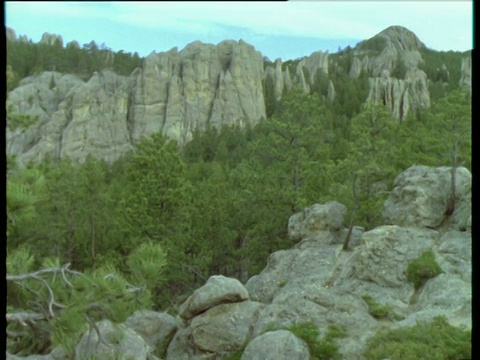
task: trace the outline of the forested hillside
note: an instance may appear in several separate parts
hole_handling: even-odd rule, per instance
[[[335,199],[348,207],[349,221],[368,230],[382,224],[381,209],[396,175],[412,165],[471,167],[471,96],[459,86],[460,70],[448,62],[460,61],[463,54],[441,53],[424,50],[426,72],[430,81],[432,107],[413,114],[403,121],[395,120],[386,106],[365,103],[368,93],[368,77],[365,72],[355,79],[348,76],[351,48],[332,56],[328,78],[335,83],[335,101],[329,99],[322,71],[315,75],[320,79],[309,95],[295,87],[277,99],[268,85],[264,86],[268,117],[255,125],[215,127],[211,125],[195,131],[191,140],[183,146],[159,133],[142,140],[136,149],[109,163],[90,156],[82,163],[61,159],[46,159],[20,168],[10,156],[7,165],[7,272],[10,277],[7,295],[7,346],[10,352],[20,354],[47,353],[58,344],[72,346],[72,341],[93,319],[106,318],[121,322],[136,309],[149,308],[169,311],[215,273],[245,281],[262,270],[270,253],[293,245],[286,235],[288,217],[310,205]],[[7,41],[7,88],[12,90],[22,78],[45,70],[79,74],[89,78],[92,72],[111,66],[117,74],[128,76],[142,61],[137,54],[115,53],[91,43],[79,48],[73,45],[65,47],[18,41]],[[48,268],[53,277],[47,284],[35,271]],[[450,72],[441,71],[441,64],[446,64]],[[85,274],[78,277],[70,269]],[[28,332],[21,323],[28,323]]]

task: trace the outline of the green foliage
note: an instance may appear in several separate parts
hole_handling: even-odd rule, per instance
[[[7,176],[7,187],[6,191],[7,205],[7,246],[12,249],[22,242],[26,229],[33,224],[38,215],[37,211],[38,203],[45,199],[43,194],[45,190],[45,179],[42,173],[35,169],[27,169],[21,172],[12,168],[11,171]]]
[[[368,340],[366,349],[363,355],[370,360],[380,360],[388,357],[390,360],[412,360],[421,358],[426,360],[443,359],[447,360],[466,359],[472,358],[471,353],[471,331],[464,328],[457,328],[450,325],[445,317],[436,317],[430,322],[418,322],[414,327],[397,329],[386,332],[380,332]]]
[[[136,310],[148,308],[152,305],[151,293],[146,289],[132,285],[113,266],[104,266],[95,271],[86,271],[85,273],[71,272],[61,266],[59,259],[44,259],[40,266],[40,271],[32,273],[34,269],[35,259],[26,248],[19,248],[7,254],[7,304],[11,313],[38,313],[42,318],[32,322],[29,327],[29,331],[24,331],[20,322],[12,321],[8,323],[7,330],[10,334],[18,334],[15,338],[9,337],[8,342],[9,350],[13,353],[27,355],[33,353],[46,353],[56,346],[61,345],[71,352],[78,340],[78,336],[88,328],[88,324],[106,318],[116,322],[122,322]],[[16,278],[11,277],[18,274]]]
[[[17,129],[21,129],[22,131],[35,124],[39,122],[39,117],[27,114],[21,114],[13,112],[9,105],[7,113],[7,128],[12,131]]]
[[[356,48],[359,50],[371,51],[375,53],[380,53],[386,46],[387,42],[386,38],[385,38],[381,36],[375,36],[371,38],[361,42],[357,44]]]
[[[458,88],[459,83],[461,76],[461,63],[462,59],[471,56],[469,51],[462,52],[446,51],[437,51],[425,48],[420,50],[420,53],[424,61],[419,67],[427,74],[427,78],[432,82],[447,82],[452,89]],[[447,79],[441,70],[444,64],[450,75]]]
[[[159,244],[155,244],[147,240],[139,245],[128,257],[127,262],[127,266],[129,267],[130,277],[133,283],[141,284],[142,283],[146,285],[148,289],[153,289],[160,285],[163,279],[163,273],[164,269],[167,264],[167,256],[164,250]]]
[[[390,306],[378,304],[370,295],[366,294],[361,297],[367,304],[369,308],[369,314],[377,319],[391,319],[400,320],[404,318],[396,314]]]
[[[341,359],[341,357],[338,351],[339,346],[332,340],[338,336],[339,334],[337,329],[329,333],[322,339],[318,341],[319,333],[318,328],[312,323],[303,323],[299,324],[296,324],[288,328],[286,328],[296,336],[304,341],[308,346],[311,358],[316,360]]]
[[[407,278],[414,286],[417,289],[423,285],[428,280],[437,276],[443,272],[441,268],[438,264],[435,259],[435,255],[431,251],[427,251],[411,262],[409,264],[407,268]]]
[[[141,66],[143,60],[139,57],[138,53],[126,53],[122,50],[115,52],[103,45],[99,47],[94,41],[84,45],[81,49],[72,42],[63,47],[58,43],[51,45],[21,41],[15,41],[7,40],[7,91],[11,91],[17,86],[20,80],[29,76],[45,71],[57,71],[63,73],[71,73],[76,74],[85,79],[90,78],[94,71],[100,71],[106,69],[113,69],[117,74],[127,76],[136,68]]]

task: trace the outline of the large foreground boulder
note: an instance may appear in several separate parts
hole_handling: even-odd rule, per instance
[[[303,360],[311,358],[306,343],[287,330],[278,330],[276,331],[271,331],[257,337],[248,344],[240,360]]]
[[[155,353],[159,354],[163,353],[176,332],[180,326],[179,321],[171,315],[164,313],[148,310],[144,310],[140,311],[137,311],[128,318],[124,323],[125,326],[133,330],[140,335],[151,348],[154,349]]]
[[[141,336],[131,329],[122,324],[115,324],[107,320],[103,320],[95,324],[96,329],[92,328],[84,333],[80,341],[75,348],[75,360],[103,359],[110,359],[127,360],[131,359],[142,360],[148,360],[152,359],[152,348],[145,342]]]
[[[383,215],[386,224],[405,226],[436,228],[442,225],[446,219],[447,204],[451,193],[451,167],[441,167],[435,168],[424,166],[412,166],[397,177],[394,182],[394,187],[385,203]],[[455,211],[452,216],[452,223],[463,229],[471,228],[471,185],[472,177],[470,172],[465,167],[457,167],[455,174]]]
[[[194,292],[179,308],[179,315],[184,319],[190,319],[199,314],[217,305],[224,303],[240,302],[249,299],[249,295],[247,290],[239,280],[218,275],[216,276],[211,276],[204,286],[194,291]]]

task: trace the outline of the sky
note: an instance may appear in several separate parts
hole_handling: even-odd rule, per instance
[[[473,2],[467,0],[445,1],[390,1],[386,0],[368,1],[351,1],[293,0],[285,2],[94,2],[5,2],[5,25],[14,29],[17,35],[25,35],[34,42],[40,41],[42,34],[46,32],[61,35],[65,44],[75,39],[80,45],[89,43],[93,40],[99,45],[103,44],[114,51],[138,52],[139,56],[146,56],[153,52],[165,52],[176,46],[180,50],[193,41],[216,44],[227,39],[237,40],[242,39],[271,60],[294,60],[320,50],[334,53],[348,45],[352,46],[375,35],[391,25],[403,26],[414,32],[430,49],[464,51],[473,49]]]

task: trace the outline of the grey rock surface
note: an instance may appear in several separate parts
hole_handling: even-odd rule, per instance
[[[407,281],[407,269],[408,263],[420,256],[424,252],[430,250],[439,237],[439,233],[433,230],[413,228],[405,228],[397,226],[381,226],[364,233],[361,240],[363,245],[354,265],[353,270],[355,277],[366,281],[373,282],[381,286],[388,287],[402,287]]]
[[[225,277],[221,275],[214,275],[209,278],[204,286],[194,291],[192,295],[179,307],[179,316],[187,320],[211,308],[220,304],[226,303],[241,302],[249,299],[249,293],[242,283],[236,279]]]
[[[124,325],[139,334],[145,341],[156,353],[160,352],[166,348],[181,324],[178,320],[169,314],[148,310],[143,310],[141,311],[137,311],[125,320]]]
[[[304,360],[310,358],[309,350],[305,342],[286,330],[278,330],[276,331],[271,331],[257,337],[248,344],[241,358],[243,360]]]
[[[121,360],[134,359],[143,359],[147,360],[152,350],[139,334],[122,324],[114,324],[108,320],[103,320],[96,323],[98,329],[101,336],[100,338],[95,330],[85,332],[82,336],[80,341],[75,348],[75,359],[79,360],[95,358],[100,359],[117,359]]]
[[[141,68],[136,69],[129,77],[119,76],[108,70],[96,73],[86,82],[69,75],[47,72],[22,80],[19,86],[8,94],[7,105],[12,113],[27,114],[40,117],[38,123],[23,131],[7,131],[7,154],[16,155],[21,164],[29,160],[37,161],[47,156],[55,158],[69,158],[81,162],[89,155],[111,162],[137,146],[142,139],[160,131],[182,145],[191,139],[194,129],[203,130],[208,122],[213,126],[254,124],[266,117],[262,83],[263,69],[263,57],[252,46],[242,41],[227,40],[215,45],[194,42],[188,45],[180,52],[176,49],[146,57]],[[45,35],[44,41],[49,43],[59,38]],[[113,58],[109,55],[103,62],[112,62]]]
[[[413,226],[435,228],[439,226],[444,222],[446,217],[445,213],[447,202],[451,189],[451,167],[445,167],[433,168],[424,166],[412,166],[395,178],[393,189],[385,203],[383,214],[384,219],[387,224],[393,224],[401,226]],[[471,226],[470,204],[471,198],[471,174],[466,168],[460,167],[456,169],[456,202],[455,206],[457,210],[453,215],[453,223],[463,228]]]
[[[333,232],[341,230],[343,227],[343,220],[347,210],[345,206],[335,201],[334,201],[323,204],[316,204],[308,208],[301,212],[295,214],[290,217],[288,225],[288,234],[291,239],[296,240],[318,237],[320,235],[326,232]]]
[[[244,301],[239,303],[223,304],[214,307],[199,315],[192,319],[190,326],[192,330],[192,342],[198,349],[205,352],[224,353],[232,352],[241,349],[250,338],[253,329],[253,325],[257,318],[257,313],[264,305],[258,302]]]

